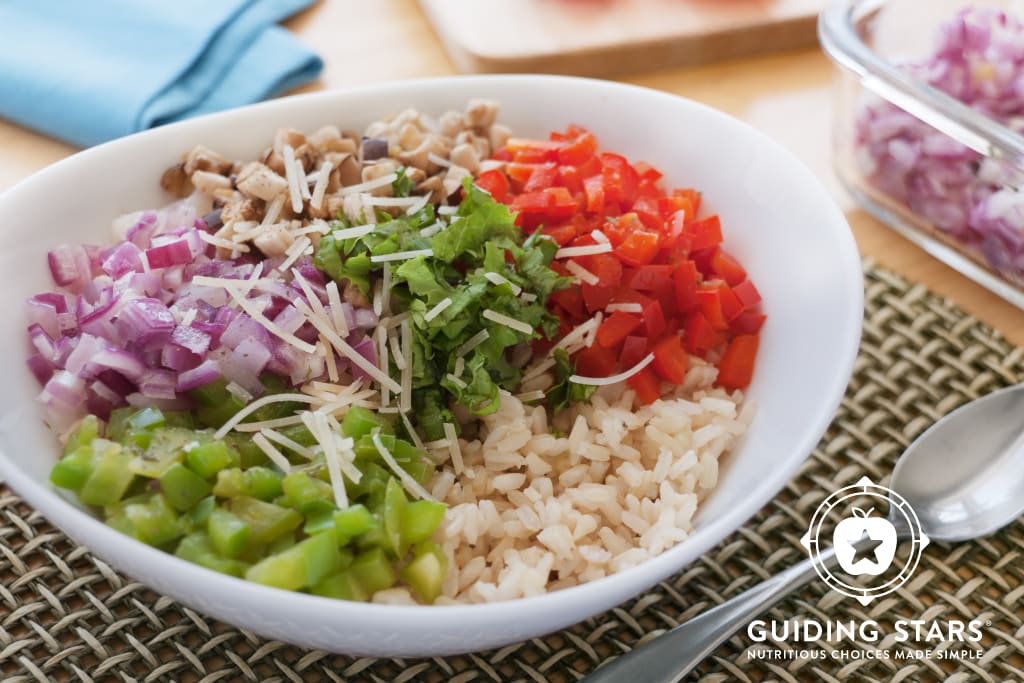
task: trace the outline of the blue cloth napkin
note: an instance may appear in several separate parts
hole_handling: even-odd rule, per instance
[[[3,0],[0,4],[0,116],[80,146],[91,145],[176,120],[258,101],[316,78],[322,69],[322,60],[275,23],[310,5],[314,0]]]

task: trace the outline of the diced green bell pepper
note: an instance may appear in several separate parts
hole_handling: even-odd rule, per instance
[[[162,546],[182,535],[183,528],[177,515],[164,496],[158,494],[152,496],[147,503],[135,503],[124,506],[123,515],[131,525],[133,531],[132,535],[139,540],[152,546]]]
[[[80,490],[93,470],[93,463],[95,454],[92,445],[86,444],[75,449],[56,463],[50,473],[50,481],[56,486],[76,491]]]
[[[334,529],[342,546],[350,541],[376,528],[378,524],[376,519],[365,506],[357,503],[342,510],[334,511],[333,516]]]
[[[120,444],[97,438],[91,443],[95,453],[94,466],[79,492],[79,498],[88,505],[109,505],[120,500],[135,476],[129,468],[132,457]]]
[[[210,540],[206,532],[199,531],[188,535],[179,542],[175,555],[188,561],[222,573],[243,578],[248,565],[240,561],[221,558],[215,553]]]
[[[266,467],[252,467],[243,471],[243,487],[246,494],[255,498],[265,501],[270,501],[283,493],[282,477],[278,472]]]
[[[329,484],[311,476],[305,472],[293,472],[284,477],[282,483],[283,495],[287,505],[308,516],[329,512],[335,509],[333,490]]]
[[[212,478],[219,471],[229,467],[239,465],[239,456],[225,441],[211,441],[207,443],[202,443],[189,449],[185,455],[186,465],[194,472],[204,479]]]
[[[388,542],[389,547],[394,556],[400,558],[404,556],[408,546],[402,534],[402,524],[403,514],[407,504],[407,499],[403,489],[396,479],[392,478],[388,482],[385,492],[384,504],[382,514],[384,531]]]
[[[211,485],[179,462],[175,462],[159,478],[161,489],[163,493],[174,508],[180,511],[185,511],[190,509],[211,493]]]
[[[101,428],[101,424],[99,418],[94,415],[87,415],[80,423],[78,427],[70,436],[65,446],[64,454],[69,455],[81,446],[91,444],[92,440],[100,436]]]
[[[394,569],[390,560],[381,548],[374,548],[361,554],[354,559],[348,570],[358,582],[361,587],[371,596],[378,591],[389,588],[394,585],[397,579]]]
[[[324,532],[311,537],[278,554],[270,556],[252,566],[246,573],[245,579],[289,590],[295,590],[316,584],[329,575],[337,571],[341,560],[337,546],[337,541],[332,532]]]
[[[443,520],[446,508],[444,504],[430,500],[418,500],[410,503],[402,510],[401,521],[401,530],[404,540],[407,544],[415,544],[428,539],[438,528]]]
[[[246,496],[239,496],[229,500],[228,509],[252,527],[251,541],[258,545],[268,544],[285,534],[299,527],[303,520],[302,515],[294,510]]]
[[[252,526],[224,508],[214,508],[209,516],[207,527],[210,540],[215,551],[220,555],[229,559],[237,558],[246,548],[252,534]]]
[[[215,496],[222,498],[232,498],[245,494],[245,481],[243,471],[238,468],[221,469],[217,474],[217,478],[212,490]]]

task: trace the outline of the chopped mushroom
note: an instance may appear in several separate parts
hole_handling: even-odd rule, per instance
[[[236,184],[240,191],[247,195],[269,201],[288,190],[288,183],[286,179],[260,162],[251,162],[244,166],[238,176]]]

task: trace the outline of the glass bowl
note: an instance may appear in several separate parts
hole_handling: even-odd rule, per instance
[[[1024,136],[1024,10],[1024,2],[1001,1],[954,2],[949,0],[842,0],[821,14],[818,33],[824,50],[837,66],[837,101],[834,110],[835,163],[838,176],[853,196],[875,216],[944,262],[1024,309]]]

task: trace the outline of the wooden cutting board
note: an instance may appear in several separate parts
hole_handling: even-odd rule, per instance
[[[831,0],[419,0],[457,68],[465,72],[538,72],[604,76],[681,65],[692,65],[772,51],[809,46],[816,42],[816,16]]]

